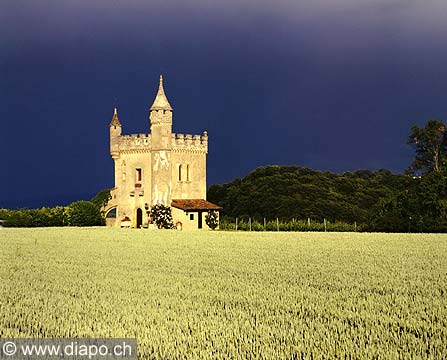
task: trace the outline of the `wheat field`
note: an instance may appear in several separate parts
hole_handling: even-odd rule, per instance
[[[2,228],[0,234],[0,337],[136,337],[138,341],[138,358],[143,359],[383,359],[447,359],[447,235],[416,234],[191,232],[178,231],[126,230],[103,228],[61,228],[23,229]]]

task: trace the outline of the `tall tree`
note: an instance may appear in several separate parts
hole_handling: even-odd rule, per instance
[[[417,232],[447,232],[447,177],[442,174],[434,171],[420,178],[410,179],[407,188],[404,190],[392,193],[387,197],[381,199],[375,207],[371,225],[372,230],[376,231],[395,232],[404,232],[408,231]]]
[[[444,122],[437,120],[429,120],[424,127],[413,126],[411,129],[411,134],[407,141],[415,150],[416,154],[413,162],[408,170],[411,173],[417,175],[423,175],[431,172],[440,173],[447,165],[447,141],[446,126]]]

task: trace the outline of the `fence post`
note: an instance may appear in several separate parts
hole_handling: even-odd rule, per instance
[[[266,229],[266,220],[264,216],[264,232]]]
[[[278,216],[276,220],[277,220],[277,230],[279,233],[279,221]]]
[[[249,217],[249,230],[252,231],[252,226],[251,217]]]
[[[325,233],[327,230],[327,225],[325,217],[324,219],[324,225]]]
[[[355,230],[356,233],[357,231],[357,225],[356,220],[354,224]]]
[[[311,220],[309,216],[308,218],[308,225],[309,229],[311,225]]]
[[[238,219],[236,216],[236,232],[238,229]]]

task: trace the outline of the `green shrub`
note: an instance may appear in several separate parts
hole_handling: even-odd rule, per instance
[[[174,227],[172,215],[171,208],[162,204],[157,204],[152,206],[151,211],[151,216],[154,221],[159,229],[173,229]]]
[[[220,230],[225,230],[232,231],[236,230],[236,228],[235,223],[225,219],[221,221],[219,227]]]
[[[210,229],[214,230],[218,227],[219,223],[219,215],[217,211],[209,210],[205,217],[205,222]]]
[[[252,226],[252,231],[264,231],[264,225],[257,221],[253,221]]]
[[[54,208],[28,209],[12,210],[4,209],[0,209],[0,219],[5,220],[3,226],[8,227],[46,227],[63,226],[68,224],[67,217],[64,207],[58,206]]]
[[[83,200],[72,203],[68,206],[67,210],[68,220],[68,224],[71,226],[94,226],[105,225],[105,222],[97,206],[93,203],[89,201],[81,201]]]
[[[6,220],[4,224],[5,227],[30,227],[34,226],[32,217],[31,212],[30,210],[23,209],[20,210],[9,210],[8,213]]]

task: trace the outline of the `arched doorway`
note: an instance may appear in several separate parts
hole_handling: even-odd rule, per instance
[[[142,220],[143,214],[142,209],[138,208],[137,210],[136,217],[136,228],[141,228],[142,226]]]

